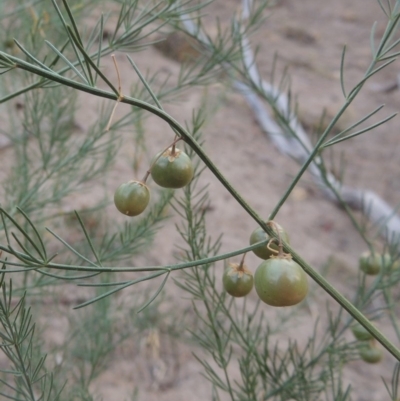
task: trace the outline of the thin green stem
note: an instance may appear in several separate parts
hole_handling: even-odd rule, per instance
[[[308,158],[304,163],[299,171],[294,178],[282,197],[277,204],[269,216],[269,220],[273,220],[299,181],[312,162],[315,157],[319,152],[322,145],[326,138],[342,115],[354,99],[361,89],[363,85],[360,85],[357,89],[353,90],[344,104],[336,115],[332,120],[319,139],[313,150],[311,152]],[[374,61],[369,68],[367,74],[370,72],[375,64]]]
[[[392,295],[389,291],[391,290],[386,288],[385,288],[383,289],[383,293],[385,300],[385,301],[388,307],[389,318],[396,333],[398,340],[400,340],[400,329],[395,311],[393,309],[393,299]]]
[[[285,244],[284,250],[292,254],[293,258],[315,282],[319,285],[330,295],[367,330],[400,362],[400,350],[391,343],[371,322],[367,319],[365,315],[361,312],[348,300],[339,292],[321,275],[315,270],[296,252],[292,249],[289,245]]]
[[[206,307],[207,311],[208,318],[212,325],[212,329],[217,343],[217,347],[219,355],[221,362],[223,361],[222,366],[224,373],[226,383],[231,400],[233,401],[235,400],[230,380],[230,377],[227,370],[227,363],[225,357],[223,353],[221,341],[218,331],[215,326],[215,319],[213,311],[213,307],[209,305],[206,297],[204,295],[203,300]]]
[[[344,104],[336,115],[331,121],[317,142],[317,143],[307,159],[297,174],[294,178],[284,194],[275,207],[269,216],[269,220],[273,220],[282,206],[284,204],[294,188],[315,157],[319,152],[323,146],[323,143],[337,122],[358,94],[364,85],[364,84],[369,77],[380,69],[385,67],[381,66],[374,71],[375,66],[379,60],[381,53],[388,38],[386,31],[375,56],[367,70],[363,78],[351,91]],[[398,14],[388,25],[387,32],[392,32],[400,17]]]
[[[321,177],[324,183],[333,193],[336,197],[340,204],[345,210],[349,217],[353,225],[367,245],[372,253],[373,247],[372,241],[368,239],[367,235],[358,222],[349,206],[343,199],[340,193],[335,186],[331,183],[326,174],[325,168],[321,168]]]
[[[78,48],[82,54],[87,64],[90,77],[90,82],[94,84],[92,76],[91,77],[90,67],[91,65],[96,72],[117,96],[120,97],[120,93],[104,74],[102,72],[100,69],[92,59],[86,52],[79,40],[74,34],[74,33],[71,28],[72,27],[67,26],[67,28],[69,32],[71,37],[74,41],[75,44]]]
[[[255,212],[233,187],[217,168],[194,138],[173,118],[164,111],[146,102],[125,95],[120,101],[124,103],[132,105],[148,111],[165,121],[189,144],[206,165],[222,184],[255,221],[261,225],[263,222],[262,218]],[[8,56],[13,61],[17,67],[78,90],[89,93],[96,96],[118,101],[118,91],[114,88],[116,93],[112,93],[107,91],[77,82],[53,72],[53,73],[12,56]],[[0,58],[6,54],[0,52]]]
[[[48,263],[44,265],[40,265],[31,259],[28,255],[17,252],[13,252],[14,255],[32,265],[37,265],[36,267],[30,266],[31,269],[50,268],[60,270],[87,272],[96,272],[100,273],[111,272],[139,272],[162,271],[168,270],[175,271],[201,265],[205,265],[234,257],[253,250],[259,247],[264,246],[268,243],[269,239],[268,239],[235,251],[222,254],[211,257],[173,265],[154,266],[144,267],[103,267],[97,266],[92,262],[85,258],[85,259],[95,266],[94,267],[69,265],[52,263]],[[4,263],[6,265],[23,267],[25,264],[0,259],[0,264]],[[11,253],[9,249],[0,245],[0,249],[7,253]],[[13,270],[6,270],[5,273],[13,273]],[[20,273],[20,269],[14,271]]]

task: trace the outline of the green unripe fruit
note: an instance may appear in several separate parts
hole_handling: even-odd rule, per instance
[[[248,294],[252,290],[253,286],[253,275],[244,264],[241,268],[239,264],[230,264],[228,268],[224,271],[223,278],[223,284],[225,289],[231,296],[236,297],[242,297]]]
[[[194,169],[191,160],[187,154],[176,147],[173,154],[172,152],[173,148],[170,148],[162,154],[157,154],[151,168],[151,176],[156,183],[162,187],[175,189],[184,187],[193,179]]]
[[[368,344],[364,344],[360,349],[359,354],[360,352],[360,356],[365,362],[370,363],[377,363],[381,361],[383,356],[383,350],[374,345],[369,343]]]
[[[354,323],[356,324],[352,325],[351,330],[355,338],[360,341],[369,341],[373,339],[374,339],[373,335],[360,324],[358,323]]]
[[[126,183],[121,184],[115,192],[114,197],[114,201],[115,205],[120,212],[128,216],[135,216],[141,214],[146,208],[149,202],[150,198],[150,192],[148,188],[144,183],[137,181],[131,181]]]
[[[376,275],[380,273],[382,262],[382,255],[378,253],[374,253],[373,256],[370,252],[365,252],[360,256],[359,261],[359,266],[362,271],[366,274],[371,275]]]
[[[299,303],[305,298],[308,292],[308,283],[307,276],[303,269],[294,261],[289,257],[281,257],[273,257],[261,263],[257,269],[254,278],[256,291],[260,299],[264,302],[270,305],[279,307],[284,306],[291,306]]]
[[[256,243],[270,238],[268,234],[260,227],[257,227],[252,233],[250,237],[250,246]],[[274,253],[268,248],[267,244],[263,246],[253,250],[254,254],[255,254],[262,259],[267,259],[271,257]],[[286,232],[279,224],[275,223],[272,229],[276,232],[278,230],[282,240],[288,243],[290,243],[288,234]],[[269,247],[277,251],[278,251],[278,245],[274,242],[269,245]]]
[[[390,254],[386,253],[382,255],[382,254],[375,252],[373,255],[369,252],[364,252],[359,259],[359,266],[362,271],[366,274],[371,275],[377,275],[384,267],[388,268],[395,269],[399,268],[399,261],[392,261]]]

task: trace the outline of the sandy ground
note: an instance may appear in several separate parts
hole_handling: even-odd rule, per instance
[[[268,80],[274,53],[278,51],[278,69],[288,65],[294,93],[298,96],[300,116],[310,133],[318,123],[322,110],[326,108],[328,116],[333,116],[343,102],[339,80],[340,58],[343,45],[347,45],[347,57],[345,65],[345,81],[349,88],[361,78],[371,59],[369,35],[373,22],[378,19],[377,34],[382,33],[384,26],[383,17],[376,0],[338,0],[334,2],[319,2],[315,0],[284,0],[270,10],[271,15],[257,34],[253,36],[252,43],[259,46],[258,66],[264,78]],[[204,130],[205,148],[211,158],[233,185],[258,212],[266,217],[284,192],[299,167],[295,162],[278,153],[257,125],[251,111],[242,96],[214,84],[209,90],[212,99],[218,99],[217,111]],[[358,256],[366,247],[345,213],[323,198],[306,174],[275,219],[290,233],[292,245],[318,270],[333,256],[333,262],[330,278],[338,288],[348,296],[352,295],[354,281],[346,279],[356,276]],[[147,345],[137,346],[135,351],[121,350],[111,362],[106,372],[96,379],[95,392],[102,395],[104,400],[124,400],[130,397],[135,386],[139,386],[139,400],[209,400],[211,392],[210,386],[201,375],[201,367],[193,357],[191,344],[175,343],[171,352],[162,351],[156,359],[149,357]],[[345,182],[350,185],[374,190],[393,206],[400,202],[400,145],[397,118],[370,133],[337,147],[336,156],[343,152],[347,163]],[[216,237],[223,232],[222,252],[244,247],[255,224],[214,177],[206,173],[203,179],[210,184],[211,205],[208,215],[209,232]],[[367,84],[359,99],[354,103],[339,125],[344,127],[383,103],[387,104],[382,116],[399,110],[400,92],[396,90],[387,92],[377,90],[395,81],[398,68],[396,63]],[[351,363],[346,372],[346,378],[354,388],[354,400],[388,399],[380,378],[390,379],[394,360],[387,353],[383,362],[376,367],[357,362]],[[144,265],[174,263],[175,242],[179,239],[172,218],[158,235],[152,251],[136,261]],[[166,57],[154,48],[138,54],[137,63],[142,70],[158,68],[175,75],[179,69],[179,63]],[[200,88],[186,92],[180,104],[165,105],[168,112],[182,123],[190,117],[193,109],[198,107],[203,93]],[[147,147],[157,151],[171,140],[172,134],[165,125],[150,117],[146,122]],[[324,312],[314,295],[310,301],[310,312],[300,326],[287,333],[289,337],[293,335],[301,342],[306,339],[315,316]],[[216,0],[209,8],[208,23],[212,23],[214,13],[220,17],[222,25],[229,23],[229,18],[240,2]],[[110,174],[110,182],[120,181],[122,177],[130,178],[132,149],[128,147]],[[80,110],[77,123],[84,129],[91,118],[96,118],[96,110],[94,106],[92,111]],[[158,386],[151,371],[158,367],[160,371],[174,369],[173,380],[163,378]],[[132,72],[122,54],[117,56],[125,85]],[[171,281],[167,289],[170,301],[181,305],[186,302],[177,292]],[[255,268],[260,261],[254,256],[249,254],[248,265]],[[105,71],[111,78],[115,73],[110,62]],[[170,349],[169,340],[161,338],[162,348]],[[145,163],[140,166],[140,177],[145,172]],[[389,325],[386,334],[392,338]],[[249,295],[255,301],[256,293]],[[61,328],[53,327],[55,333]]]

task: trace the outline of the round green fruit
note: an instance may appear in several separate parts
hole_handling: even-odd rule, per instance
[[[360,324],[359,323],[355,323],[355,324],[351,326],[351,330],[355,338],[360,341],[369,341],[373,339],[374,338],[373,335]]]
[[[146,208],[149,202],[150,198],[150,192],[148,188],[144,183],[137,181],[131,181],[126,183],[121,184],[115,192],[114,197],[114,201],[115,205],[120,212],[128,216],[135,216],[141,214]]]
[[[252,233],[250,237],[250,246],[256,243],[270,238],[268,234],[260,227],[257,227]],[[266,244],[264,246],[257,248],[253,250],[254,254],[263,259],[269,259],[274,253],[269,249]],[[275,232],[279,232],[282,240],[290,244],[289,236],[286,232],[279,224],[275,223],[275,226],[272,227]],[[277,251],[278,251],[278,245],[274,242],[269,245],[269,247]]]
[[[366,344],[361,347],[359,352],[360,356],[365,362],[370,363],[377,363],[381,361],[383,356],[383,352],[381,349],[374,345],[372,345],[368,343],[369,344]]]
[[[359,266],[362,271],[366,274],[371,275],[378,275],[381,270],[383,265],[390,264],[390,255],[387,254],[383,255],[377,252],[373,254],[369,252],[364,252],[359,259]]]
[[[260,299],[264,302],[272,306],[291,306],[299,303],[305,298],[308,292],[308,283],[307,276],[303,269],[294,261],[290,258],[282,257],[273,257],[261,263],[257,269],[254,278],[256,291]]]
[[[239,264],[230,264],[228,268],[224,271],[223,278],[223,285],[225,289],[231,296],[236,297],[242,297],[248,294],[252,290],[253,286],[253,275],[244,264],[241,268]]]
[[[161,154],[157,154],[151,168],[151,175],[154,181],[160,186],[166,188],[171,188],[175,189],[184,187],[193,179],[194,169],[191,160],[187,154],[175,147],[174,153],[172,153],[173,148],[170,148]]]

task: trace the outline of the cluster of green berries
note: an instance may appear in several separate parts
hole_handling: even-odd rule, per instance
[[[399,261],[394,261],[388,252],[383,254],[376,252],[372,253],[368,252],[364,252],[359,259],[359,267],[365,274],[370,275],[376,275],[380,273],[383,269],[387,268],[396,269],[400,267]]]
[[[250,293],[254,285],[259,298],[264,302],[273,306],[289,306],[297,304],[305,298],[308,292],[308,284],[307,277],[303,269],[288,254],[284,254],[275,243],[269,242],[268,245],[257,248],[253,251],[257,256],[264,260],[258,267],[254,276],[244,263],[236,264],[230,264],[223,274],[223,284],[226,291],[233,297],[243,297]],[[379,363],[383,356],[383,350],[379,348],[373,335],[357,322],[351,328],[356,339],[360,342],[359,353],[361,358],[368,363]],[[400,262],[393,263],[389,254],[365,253],[360,256],[359,264],[360,268],[365,274],[374,275],[378,274],[384,267],[399,268]],[[250,236],[250,245],[269,239],[268,234],[259,226]],[[279,225],[275,223],[271,226],[279,238],[290,244],[288,233]]]
[[[162,187],[177,189],[185,186],[193,179],[194,169],[191,160],[187,154],[174,146],[156,155],[151,164],[150,173],[155,183]],[[114,202],[117,209],[126,216],[136,216],[142,213],[148,205],[150,200],[150,191],[145,182],[133,180],[120,185],[115,192],[114,197]]]
[[[245,265],[241,264],[230,264],[223,274],[223,284],[226,291],[231,295],[235,297],[241,297],[247,295],[252,289],[254,284],[257,293],[260,299],[269,305],[280,307],[283,306],[291,306],[299,303],[305,298],[308,292],[308,283],[306,274],[299,264],[294,261],[290,254],[283,253],[281,247],[270,241],[267,245],[257,248],[253,251],[257,256],[265,260],[257,267],[254,277]],[[267,233],[260,226],[250,235],[250,246],[261,241],[270,239]],[[288,235],[280,225],[273,223],[272,227],[279,237],[289,244],[289,239]]]
[[[373,335],[365,328],[361,324],[357,322],[350,328],[354,336],[360,343],[359,352],[360,356],[365,362],[370,363],[376,363],[380,362],[383,356],[383,352],[381,348],[379,348]]]
[[[360,342],[359,353],[361,358],[368,363],[376,363],[380,362],[383,356],[383,352],[381,348],[379,348],[373,335],[363,326],[357,322],[351,326],[351,330],[355,338]],[[396,269],[400,267],[399,261],[394,261],[388,252],[383,254],[376,252],[372,253],[368,252],[364,252],[359,259],[359,269],[367,275],[377,275],[384,269]]]

